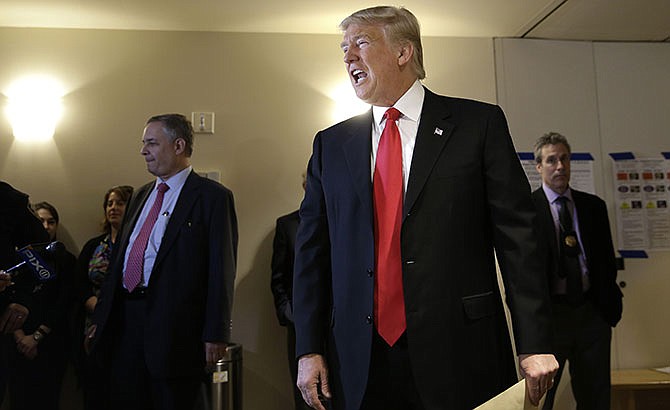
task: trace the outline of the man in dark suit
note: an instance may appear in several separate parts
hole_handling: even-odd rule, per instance
[[[29,205],[28,195],[17,190],[7,183],[0,180],[0,309],[3,313],[0,317],[0,334],[7,334],[0,338],[0,405],[3,402],[7,379],[7,354],[5,349],[17,350],[12,335],[15,330],[22,328],[30,312],[26,306],[30,305],[32,295],[19,288],[7,287],[12,284],[11,276],[3,271],[20,262],[16,250],[30,244],[44,243],[49,240],[49,236]]]
[[[276,313],[279,324],[287,328],[287,347],[289,368],[294,388],[294,401],[296,410],[306,409],[307,407],[296,385],[297,379],[297,362],[295,356],[295,330],[293,320],[292,294],[293,280],[295,238],[300,220],[299,212],[297,210],[289,214],[279,217],[276,222],[276,228],[273,243],[273,251],[271,265],[271,289],[273,294]],[[303,172],[303,190],[305,187],[305,176]]]
[[[528,184],[515,152],[502,110],[495,105],[435,95],[418,82],[425,77],[418,21],[406,8],[376,7],[356,12],[342,22],[344,61],[357,97],[373,106],[371,111],[317,133],[308,167],[306,194],[300,209],[301,223],[297,234],[293,300],[299,362],[298,384],[307,403],[319,410],[329,398],[334,409],[472,409],[516,382],[514,358],[496,275],[494,248],[499,262],[511,312],[521,372],[526,377],[529,397],[535,404],[550,386],[557,364],[550,351],[549,295],[533,229],[534,211]]]
[[[193,407],[206,364],[212,364],[223,357],[230,339],[232,306],[238,236],[232,192],[220,184],[197,175],[190,165],[193,141],[193,132],[190,122],[179,113],[151,117],[145,127],[141,152],[149,170],[157,179],[135,191],[128,207],[117,246],[112,257],[111,273],[107,276],[93,318],[94,327],[88,338],[94,338],[93,349],[108,354],[111,361],[111,408],[136,409],[189,409]]]
[[[14,188],[6,182],[0,181],[0,292],[4,291],[11,283],[11,277],[3,271],[22,261],[15,250],[30,244],[40,244],[49,242],[49,236],[38,218],[30,207],[28,196]],[[0,332],[11,334],[17,329],[22,327],[29,312],[25,306],[30,296],[13,290],[0,294],[0,310],[5,310],[0,319]]]
[[[532,193],[538,213],[538,222],[547,258],[548,281],[552,297],[554,332],[554,352],[562,369],[566,360],[570,362],[571,385],[579,409],[610,409],[610,358],[611,328],[620,320],[622,312],[622,294],[616,283],[616,264],[607,211],[605,203],[596,196],[569,188],[571,147],[563,135],[554,132],[543,135],[536,143],[534,150],[537,170],[542,175],[542,186]],[[552,388],[548,394],[544,409],[552,409],[556,389]],[[563,371],[559,370],[556,379],[556,387]]]

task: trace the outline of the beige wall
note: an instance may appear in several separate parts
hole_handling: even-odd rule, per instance
[[[296,209],[302,196],[300,177],[311,151],[311,140],[316,131],[333,123],[334,102],[329,96],[334,86],[347,81],[339,47],[340,36],[86,30],[30,29],[0,29],[0,91],[4,92],[12,81],[28,73],[48,73],[60,79],[68,91],[63,100],[65,111],[52,142],[24,144],[14,141],[7,118],[0,116],[0,178],[30,194],[33,201],[49,200],[61,212],[62,238],[74,253],[96,232],[101,213],[102,194],[111,185],[126,184],[137,186],[151,179],[138,152],[144,120],[155,113],[173,112],[212,111],[216,113],[216,133],[197,135],[192,163],[197,170],[220,170],[222,182],[235,192],[240,231],[239,261],[234,312],[234,340],[244,345],[245,409],[289,409],[291,397],[285,351],[285,331],[276,324],[269,284],[269,263],[275,218]],[[494,102],[496,98],[492,43],[490,39],[425,38],[427,85],[436,92]]]

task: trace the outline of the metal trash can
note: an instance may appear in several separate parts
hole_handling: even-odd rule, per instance
[[[208,372],[209,383],[205,384],[208,391],[208,402],[204,407],[209,410],[242,410],[242,346],[239,344],[232,343],[228,346],[226,354],[223,359],[219,360]]]

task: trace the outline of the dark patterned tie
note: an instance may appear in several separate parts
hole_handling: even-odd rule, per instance
[[[559,206],[560,242],[560,259],[559,276],[566,278],[566,295],[569,302],[574,305],[578,305],[582,303],[584,298],[582,286],[582,274],[579,256],[581,253],[581,249],[573,223],[568,204],[569,198],[561,196],[556,200]]]

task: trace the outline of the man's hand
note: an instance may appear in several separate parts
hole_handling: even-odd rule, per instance
[[[206,362],[208,366],[214,365],[218,360],[223,359],[227,350],[227,344],[224,342],[205,342],[205,346]]]
[[[37,355],[37,350],[38,342],[33,338],[33,334],[26,335],[20,328],[14,332],[14,339],[16,343],[17,350],[21,353],[27,358],[33,360]]]
[[[0,330],[6,334],[12,333],[16,330],[22,328],[23,325],[30,311],[24,306],[16,303],[12,303],[8,305],[3,314],[0,318]]]
[[[4,291],[7,287],[12,285],[13,284],[11,276],[3,271],[5,270],[0,270],[0,292]]]
[[[95,296],[91,296],[85,301],[84,306],[87,313],[92,314],[94,311],[98,301],[98,298]]]
[[[91,353],[92,343],[95,337],[97,326],[96,324],[92,324],[88,329],[86,332],[83,344],[85,352],[88,356]]]
[[[539,405],[540,400],[549,389],[551,389],[554,383],[554,377],[559,367],[558,363],[553,355],[549,354],[523,354],[519,356],[519,366],[521,374],[526,380],[526,391],[531,403],[535,406]]]
[[[297,385],[301,392],[304,401],[312,408],[318,410],[326,410],[321,401],[322,400],[332,398],[328,381],[328,370],[323,356],[318,354],[309,354],[300,357],[298,367]]]

